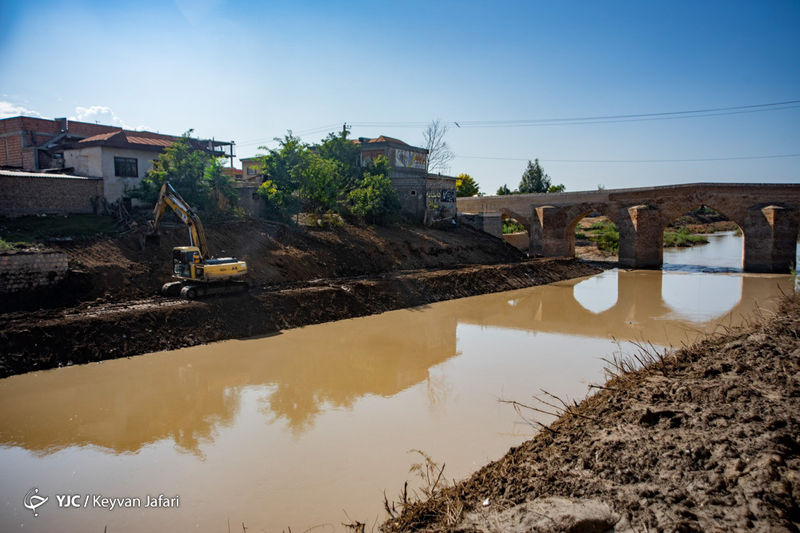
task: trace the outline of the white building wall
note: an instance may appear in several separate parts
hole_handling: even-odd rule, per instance
[[[74,167],[74,174],[79,176],[96,177],[102,177],[102,148],[98,146],[76,149],[64,150],[64,167]]]
[[[102,147],[102,175],[104,178],[104,184],[105,198],[110,202],[115,201],[122,197],[125,191],[132,189],[138,186],[147,173],[153,166],[153,160],[157,158],[160,153],[152,151],[124,149],[120,148]],[[115,176],[115,172],[114,157],[119,157],[136,158],[138,162],[138,175],[136,178],[130,177],[119,177]]]
[[[147,173],[153,166],[153,160],[157,158],[160,153],[149,150],[136,150],[120,148],[95,146],[91,147],[72,149],[64,151],[65,166],[74,168],[75,175],[97,177],[104,177],[104,196],[108,202],[114,202],[123,196],[125,192],[138,186]],[[114,157],[137,158],[138,175],[136,178],[130,177],[119,177],[115,175]],[[138,202],[134,201],[134,206]]]

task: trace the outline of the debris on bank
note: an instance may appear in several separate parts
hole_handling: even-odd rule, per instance
[[[592,396],[575,406],[566,407],[559,418],[536,436],[456,485],[436,492],[429,500],[401,505],[402,513],[381,526],[383,531],[724,531],[754,529],[761,531],[797,531],[800,522],[800,296],[788,296],[775,317],[764,317],[760,323],[730,330],[666,356],[644,352],[638,356],[649,364],[639,371],[628,371],[630,362],[616,361],[609,370],[615,376]]]

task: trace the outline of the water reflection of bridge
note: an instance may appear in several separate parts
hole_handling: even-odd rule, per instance
[[[616,301],[608,308],[599,312],[592,312],[581,304],[574,292],[580,288],[573,280],[556,285],[571,287],[571,291],[513,291],[504,299],[489,299],[459,315],[459,322],[463,323],[531,331],[607,338],[611,337],[621,340],[647,340],[655,344],[676,345],[686,339],[687,334],[694,334],[699,331],[697,318],[716,318],[727,315],[735,320],[750,313],[759,300],[774,292],[777,284],[790,291],[791,284],[783,277],[740,275],[720,275],[712,277],[718,282],[713,288],[724,289],[714,296],[732,295],[731,307],[704,312],[700,309],[677,309],[664,300],[664,279],[668,276],[690,276],[690,274],[665,274],[659,271],[620,271],[617,278]],[[706,283],[713,278],[705,274]]]
[[[330,407],[349,407],[365,395],[392,396],[429,378],[429,369],[457,355],[457,326],[466,324],[573,335],[677,343],[696,327],[662,297],[665,275],[658,271],[619,273],[616,302],[596,314],[581,305],[581,287],[576,280],[534,288],[444,302],[427,307],[297,329],[268,338],[226,342],[182,350],[23,375],[0,380],[0,444],[21,447],[44,454],[71,446],[99,446],[117,453],[138,451],[147,444],[169,438],[183,449],[199,452],[201,442],[214,440],[217,429],[231,425],[239,412],[243,392],[253,389],[259,396],[265,423],[285,424],[297,435],[311,427],[319,413]],[[749,311],[757,299],[773,293],[776,282],[788,283],[787,278],[744,276],[724,276],[739,297],[729,312],[736,316]]]

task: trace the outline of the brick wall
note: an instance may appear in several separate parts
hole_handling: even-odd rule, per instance
[[[0,119],[0,166],[16,167],[31,171],[36,167],[32,147],[40,145],[60,132],[60,124],[54,120],[31,117],[13,117],[6,119]],[[120,127],[69,121],[68,128],[70,135],[84,138],[103,133],[107,133],[119,130]]]
[[[50,214],[94,213],[93,199],[103,196],[103,178],[51,177],[23,177],[0,175],[0,216],[16,216],[45,213]]]
[[[6,252],[0,253],[0,294],[6,294],[52,286],[62,281],[66,276],[68,264],[67,255],[61,252]]]

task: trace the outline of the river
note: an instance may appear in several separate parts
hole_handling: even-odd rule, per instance
[[[396,498],[419,455],[408,451],[416,448],[445,463],[445,478],[462,478],[530,437],[536,430],[499,398],[530,403],[545,390],[564,399],[581,399],[590,393],[589,384],[604,382],[605,359],[635,351],[633,342],[646,341],[658,346],[679,346],[703,333],[752,317],[756,306],[769,313],[781,293],[793,289],[790,276],[739,273],[741,238],[728,234],[712,236],[708,246],[665,251],[665,271],[608,271],[593,277],[520,290],[455,300],[367,317],[304,327],[261,338],[238,340],[93,364],[30,373],[0,380],[0,530],[5,531],[237,531],[305,531],[345,530],[341,523],[356,519],[372,525],[383,520],[383,493]],[[180,506],[145,508],[147,497],[162,495]],[[109,508],[112,502],[133,508]]]

